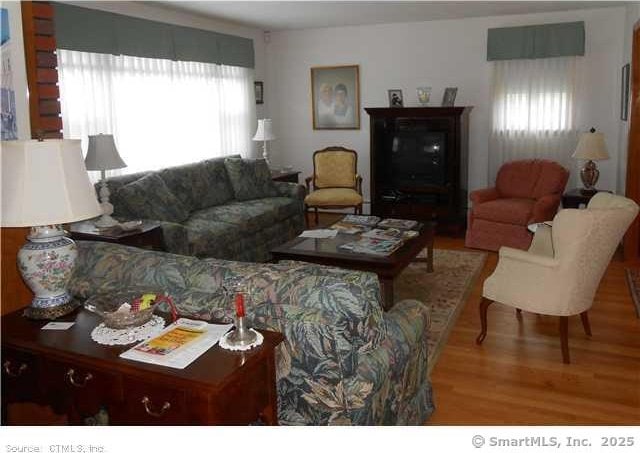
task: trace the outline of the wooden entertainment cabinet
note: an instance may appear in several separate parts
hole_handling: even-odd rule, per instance
[[[370,116],[371,211],[373,215],[384,217],[397,217],[421,220],[435,220],[438,224],[438,231],[459,232],[463,230],[466,223],[468,188],[468,131],[469,115],[472,107],[461,107],[369,108],[364,109]]]

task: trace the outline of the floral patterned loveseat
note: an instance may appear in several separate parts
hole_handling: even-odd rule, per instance
[[[229,322],[233,313],[233,305],[224,288],[239,280],[253,295],[247,302],[247,316],[255,327],[283,332],[286,338],[277,351],[277,379],[279,420],[281,424],[300,425],[350,424],[357,425],[386,424],[413,425],[423,424],[433,411],[430,382],[427,373],[427,342],[429,313],[422,303],[411,300],[399,301],[389,312],[382,312],[378,279],[374,274],[296,262],[282,262],[278,264],[260,264],[198,258],[145,250],[108,243],[79,241],[77,265],[70,285],[71,294],[80,298],[121,290],[126,287],[156,288],[168,291],[175,301],[181,315],[208,320]]]
[[[304,188],[297,184],[272,181],[268,166],[264,160],[241,159],[236,155],[153,171],[113,177],[107,180],[111,194],[111,202],[114,206],[114,216],[120,220],[146,219],[160,221],[163,233],[165,249],[172,253],[202,257],[211,257],[244,261],[262,262],[270,259],[269,250],[291,239],[301,232],[304,227],[303,202],[305,194]]]

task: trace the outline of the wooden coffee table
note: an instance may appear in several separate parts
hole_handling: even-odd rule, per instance
[[[357,253],[338,248],[341,245],[359,239],[359,235],[347,234],[340,232],[335,238],[319,239],[298,237],[270,251],[275,261],[284,260],[294,260],[377,273],[381,285],[383,302],[383,308],[387,310],[392,307],[394,300],[394,280],[411,262],[426,262],[426,272],[433,272],[433,247],[435,222],[423,222],[418,229],[419,235],[408,240],[398,249],[388,256],[380,256],[371,254]],[[426,247],[427,249],[427,258],[418,258],[418,254]]]
[[[92,416],[105,406],[108,411],[110,425],[208,425],[212,424],[245,425],[261,419],[268,424],[277,424],[277,405],[275,367],[275,349],[284,337],[278,332],[262,331],[264,339],[263,345],[245,352],[226,351],[216,344],[184,369],[176,369],[123,359],[118,355],[132,346],[103,346],[90,339],[91,330],[102,321],[93,313],[82,309],[56,321],[75,321],[69,331],[41,330],[46,321],[27,320],[19,310],[2,317],[2,420],[6,423],[8,404],[19,402],[29,402],[52,407],[55,413],[67,415],[71,424],[81,424],[85,417]]]

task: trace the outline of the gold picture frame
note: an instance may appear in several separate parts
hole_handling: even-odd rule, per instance
[[[360,130],[360,104],[359,81],[359,65],[344,65],[338,66],[311,67],[312,126],[314,130]]]

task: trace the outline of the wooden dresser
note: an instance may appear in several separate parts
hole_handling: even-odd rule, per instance
[[[223,350],[217,344],[183,370],[169,368],[122,359],[118,355],[131,346],[101,346],[90,338],[91,331],[100,321],[97,316],[85,310],[81,310],[60,320],[75,321],[74,325],[67,331],[40,330],[46,322],[29,320],[16,311],[2,317],[2,422],[6,424],[8,407],[14,402],[30,402],[51,407],[56,414],[67,414],[70,424],[82,424],[85,418],[95,415],[102,407],[108,411],[110,425],[245,425],[261,420],[268,424],[277,424],[277,402],[275,378],[275,348],[284,338],[279,332],[262,331],[265,338],[263,345],[248,352],[234,352]]]

